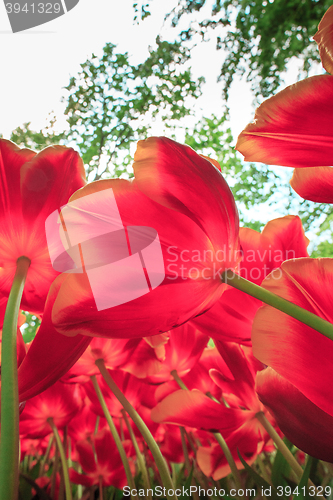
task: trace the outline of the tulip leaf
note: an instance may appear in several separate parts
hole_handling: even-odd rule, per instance
[[[300,494],[299,500],[309,500],[310,498],[308,488],[306,488],[308,483],[309,477],[310,474],[313,461],[313,457],[309,455],[307,459],[306,465],[301,479],[299,484],[299,488]],[[304,495],[304,493],[306,489],[306,493]]]
[[[271,479],[274,486],[276,487],[280,486],[284,487],[290,485],[286,478],[288,478],[290,473],[291,468],[290,466],[279,450],[277,450],[272,469]],[[290,450],[293,447],[292,443],[284,438],[284,442]]]
[[[246,462],[241,455],[238,449],[237,451],[238,455],[245,469],[248,473],[250,477],[254,480],[255,484],[257,485],[260,492],[265,490],[269,490],[269,495],[267,495],[268,498],[274,500],[286,500],[284,496],[278,494],[276,489],[272,486],[255,471]]]

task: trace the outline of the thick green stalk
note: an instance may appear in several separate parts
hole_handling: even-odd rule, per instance
[[[177,370],[173,369],[170,373],[174,379],[181,389],[186,390],[188,390],[187,386],[184,383],[179,376]]]
[[[131,490],[135,489],[135,484],[130,468],[127,456],[122,443],[115,425],[105,402],[103,395],[99,386],[95,375],[90,377],[99,401],[103,410],[105,417],[108,423],[109,427],[122,461],[124,468],[128,484]]]
[[[256,414],[256,417],[268,434],[269,434],[276,446],[279,450],[299,479],[301,479],[304,471],[300,464],[297,461],[294,456],[279,435],[266,417],[262,411]],[[315,486],[313,482],[309,478],[308,482],[308,486]],[[318,493],[317,495],[322,497],[323,495]]]
[[[54,439],[54,435],[51,435],[49,440],[47,448],[43,457],[40,463],[39,474],[39,476],[43,476],[46,463],[49,457],[50,452]]]
[[[72,492],[70,483],[69,478],[68,466],[66,457],[63,445],[62,444],[56,425],[55,425],[52,417],[49,417],[47,420],[53,431],[59,452],[62,465],[63,476],[64,478],[66,496],[66,500],[72,500]]]
[[[18,385],[17,362],[17,324],[19,311],[24,285],[30,264],[30,260],[26,257],[20,257],[17,261],[16,271],[8,300],[4,319],[2,332],[1,361],[1,428],[0,451],[0,498],[8,500],[16,500],[18,495],[19,444],[19,408]]]
[[[241,478],[235,462],[233,457],[226,442],[220,433],[217,432],[212,433],[220,446],[224,454],[229,465],[235,481],[235,483],[238,489],[242,489]],[[188,389],[177,373],[177,370],[171,370],[171,374],[176,382],[177,382],[181,389],[188,390]],[[220,401],[215,401],[218,403]]]
[[[178,500],[174,493],[175,489],[169,473],[167,465],[156,442],[145,423],[118,387],[112,378],[105,366],[103,359],[97,359],[95,362],[108,386],[130,416],[139,430],[146,442],[153,456],[164,486],[166,491],[166,496],[168,500]]]
[[[191,474],[191,467],[186,443],[185,434],[185,430],[183,426],[179,426],[181,436],[181,440],[184,457],[185,465],[185,467],[189,475]],[[195,471],[193,466],[193,474],[191,480],[191,484],[192,486],[196,486],[195,479],[194,480]],[[199,500],[199,496],[197,492],[194,489],[193,495],[193,499],[195,500]]]
[[[226,270],[222,275],[222,280],[229,285],[248,294],[296,319],[319,332],[333,341],[333,324],[287,300],[243,278],[236,274],[231,270]]]
[[[240,474],[233,457],[228,446],[226,442],[220,433],[216,432],[212,432],[216,440],[220,446],[223,452],[230,467],[236,486],[238,490],[242,490],[242,484]]]
[[[149,490],[151,490],[148,473],[144,456],[141,452],[135,435],[128,418],[126,412],[123,408],[121,411],[129,433],[131,440],[135,450],[137,459],[138,467],[141,472],[143,480],[144,485],[147,493],[148,491],[150,492],[147,494],[148,500],[152,500],[151,492]]]

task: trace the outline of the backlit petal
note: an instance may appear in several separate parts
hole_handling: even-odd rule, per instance
[[[246,161],[254,161],[283,166],[298,167],[331,166],[333,162],[333,123],[331,118],[333,113],[333,76],[327,75],[321,75],[308,78],[288,87],[262,103],[256,111],[254,121],[243,130],[238,138],[236,149],[244,155]]]
[[[163,422],[189,426],[199,429],[212,430],[217,429],[222,432],[223,436],[225,437],[243,425],[254,413],[252,412],[229,408],[212,400],[197,390],[179,390],[169,395],[152,410],[151,415],[152,419],[157,422]]]
[[[229,188],[221,173],[210,161],[199,155],[190,147],[162,137],[153,137],[143,141],[139,141],[133,164],[136,182],[140,190],[152,199],[165,206],[184,214],[198,224],[213,243],[215,250],[223,249],[226,253],[229,249],[228,242],[231,249],[235,248],[238,237],[238,216],[233,197]]]
[[[259,397],[263,404],[269,408],[281,430],[292,443],[305,452],[315,457],[329,462],[333,462],[333,451],[332,447],[333,437],[333,417],[319,408],[308,399],[293,385],[270,368],[267,368],[257,374],[256,385],[256,389]]]
[[[265,364],[271,367],[290,382],[310,400],[324,411],[333,416],[333,403],[328,386],[333,377],[333,366],[330,361],[333,357],[333,342],[328,338],[300,322],[277,310],[265,305],[259,309],[254,321],[252,334],[253,350],[254,355]],[[296,304],[333,323],[333,304],[331,291],[333,286],[333,259],[316,259],[304,258],[285,262],[265,279],[262,286],[268,290]]]
[[[328,73],[333,74],[333,5],[326,11],[318,26],[318,30],[313,39],[317,42],[321,59],[323,66]]]
[[[208,309],[221,295],[225,286],[221,284],[219,269],[224,269],[225,263],[217,260],[210,241],[201,229],[187,216],[159,205],[140,192],[133,182],[116,179],[91,184],[76,192],[71,200],[81,199],[83,206],[87,202],[87,209],[92,213],[99,208],[101,212],[108,199],[105,195],[98,198],[98,206],[92,208],[89,194],[112,189],[122,221],[124,226],[143,226],[155,229],[159,237],[164,263],[163,272],[165,276],[160,285],[150,291],[147,289],[136,298],[106,309],[98,310],[94,298],[98,293],[105,297],[112,292],[114,297],[119,295],[119,290],[112,288],[113,275],[102,270],[104,276],[95,285],[93,294],[87,274],[68,274],[63,282],[54,304],[52,319],[59,332],[70,335],[81,333],[87,335],[118,338],[147,336],[165,332],[183,323],[203,310]],[[124,274],[130,288],[134,289],[133,281],[130,274]],[[108,293],[102,293],[105,285],[109,286]]]
[[[297,194],[303,198],[314,202],[325,203],[333,203],[333,168],[328,166],[324,167],[316,167],[304,169],[295,168],[290,184]]]
[[[20,401],[24,401],[38,394],[46,389],[65,374],[85,350],[91,341],[90,337],[79,335],[75,337],[66,337],[56,331],[50,319],[53,303],[61,282],[66,277],[62,274],[51,289],[41,325],[25,357],[18,370],[18,378]]]

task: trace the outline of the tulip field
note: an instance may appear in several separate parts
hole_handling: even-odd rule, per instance
[[[333,258],[310,258],[307,238],[299,215],[287,215],[270,220],[260,232],[240,224],[237,203],[217,161],[171,138],[152,136],[138,142],[130,178],[103,178],[88,182],[84,162],[75,148],[53,144],[39,152],[19,147],[12,141],[0,137],[0,280],[1,366],[0,500],[61,500],[182,499],[290,500],[333,499],[333,299]],[[254,120],[238,136],[236,148],[247,161],[294,168],[290,186],[302,199],[325,204],[333,203],[332,143],[333,129],[333,5],[321,19],[315,38],[325,73],[301,80],[264,101],[256,111]],[[26,339],[27,316],[35,321],[36,334]]]

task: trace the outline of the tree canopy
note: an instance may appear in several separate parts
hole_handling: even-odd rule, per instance
[[[175,8],[165,16],[175,28],[187,21],[188,27],[182,28],[176,37],[185,43],[195,41],[198,36],[205,40],[215,37],[217,49],[226,54],[221,67],[220,78],[223,82],[226,98],[235,75],[245,75],[247,80],[252,83],[252,90],[256,96],[269,97],[283,81],[282,74],[287,68],[287,64],[294,56],[300,60],[302,76],[306,76],[312,64],[320,61],[316,44],[312,39],[317,29],[318,24],[325,12],[331,4],[331,0],[191,0],[179,0]],[[143,20],[149,13],[149,3],[145,2],[142,6],[141,15]],[[139,17],[139,9],[136,2],[135,13]],[[205,15],[209,8],[210,16]]]

